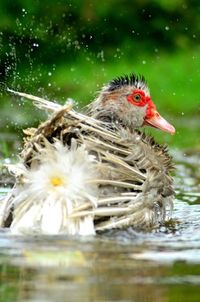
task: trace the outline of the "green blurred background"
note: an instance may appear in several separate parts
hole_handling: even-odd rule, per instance
[[[27,101],[14,98],[4,92],[6,86],[15,90],[33,94],[64,103],[69,96],[77,101],[78,107],[82,107],[93,99],[102,85],[114,77],[133,72],[143,74],[148,81],[152,97],[160,113],[176,127],[177,131],[175,136],[148,129],[161,143],[166,142],[172,147],[191,148],[198,148],[200,144],[199,140],[200,126],[199,116],[200,110],[200,0],[155,0],[151,1],[143,0],[109,0],[105,1],[93,0],[77,0],[71,1],[65,0],[34,0],[1,0],[0,5],[0,80],[1,84],[0,107],[0,153],[2,157],[8,156],[20,146],[22,133],[21,129],[30,126],[36,126],[39,120],[43,120],[44,116]]]

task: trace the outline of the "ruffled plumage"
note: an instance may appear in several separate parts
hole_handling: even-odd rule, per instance
[[[15,189],[13,190],[12,205],[14,209],[13,220],[10,227],[14,233],[37,233],[52,234],[65,233],[74,234],[79,233],[94,234],[93,218],[90,214],[80,219],[70,219],[69,217],[73,211],[77,206],[82,206],[86,201],[91,203],[92,207],[96,207],[96,200],[98,196],[97,184],[90,181],[97,177],[96,161],[94,156],[88,154],[83,145],[78,147],[76,141],[72,140],[70,148],[64,145],[57,139],[52,145],[44,138],[42,149],[38,144],[38,151],[32,159],[30,166],[27,166],[23,163],[9,167],[10,172],[15,175],[17,182]]]
[[[39,233],[93,234],[97,231],[101,231],[113,228],[124,228],[130,226],[141,229],[145,229],[157,226],[164,221],[171,210],[174,194],[170,172],[172,168],[171,158],[165,148],[158,145],[152,139],[137,131],[132,131],[119,125],[102,122],[92,117],[74,111],[71,104],[61,105],[47,101],[43,99],[22,93],[15,93],[21,96],[31,99],[39,108],[47,110],[50,114],[48,120],[35,129],[31,128],[25,131],[26,136],[25,145],[21,155],[22,163],[14,168],[14,174],[16,178],[16,184],[12,192],[6,199],[2,207],[0,225],[5,226],[11,226],[13,232],[33,231]],[[53,190],[49,191],[49,178],[54,183]],[[12,211],[13,219],[10,225],[9,215]],[[58,185],[63,182],[68,184],[66,186]],[[74,183],[70,188],[69,182]]]

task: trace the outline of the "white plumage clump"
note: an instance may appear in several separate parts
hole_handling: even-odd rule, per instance
[[[46,141],[45,147],[41,148],[32,162],[30,167],[20,164],[19,169],[15,165],[13,170],[16,177],[17,169],[19,173],[18,178],[20,181],[16,187],[14,194],[15,196],[12,202],[14,208],[13,219],[11,226],[12,233],[26,233],[59,234],[59,233],[89,235],[95,233],[92,215],[85,216],[81,218],[70,218],[70,215],[75,207],[80,206],[86,202],[91,202],[95,208],[98,190],[96,184],[91,181],[97,176],[95,157],[91,155],[85,150],[84,145],[77,147],[76,142],[72,140],[72,144],[70,148],[62,144],[61,141],[56,141],[53,145]]]

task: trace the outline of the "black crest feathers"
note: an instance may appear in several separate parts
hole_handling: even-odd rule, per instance
[[[145,76],[140,75],[130,74],[131,75],[126,75],[119,77],[116,78],[110,81],[108,87],[108,91],[112,91],[116,89],[118,89],[126,85],[127,86],[134,86],[138,88],[138,89],[142,88],[147,85],[146,81],[144,77]]]

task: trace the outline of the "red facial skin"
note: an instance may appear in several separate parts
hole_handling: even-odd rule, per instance
[[[163,118],[160,115],[156,109],[156,107],[152,100],[150,96],[146,96],[144,91],[140,89],[137,89],[133,90],[132,94],[128,95],[127,98],[128,102],[134,106],[143,107],[147,104],[146,114],[144,120],[144,125],[149,125],[151,126],[167,132],[171,134],[175,134],[175,128],[170,124]]]

